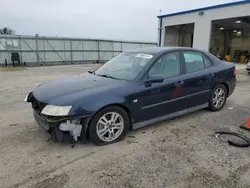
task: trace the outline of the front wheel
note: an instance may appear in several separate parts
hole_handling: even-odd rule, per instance
[[[209,104],[209,109],[212,111],[220,111],[224,106],[226,102],[227,96],[227,90],[225,86],[223,85],[219,85],[215,87],[212,92],[210,97]]]
[[[116,142],[121,141],[125,136],[128,131],[129,127],[129,118],[127,113],[121,108],[117,106],[111,106],[101,110],[95,115],[94,116],[90,123],[88,131],[90,141],[98,145],[105,145]]]

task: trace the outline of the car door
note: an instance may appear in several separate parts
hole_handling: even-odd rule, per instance
[[[142,84],[140,89],[141,91],[137,96],[138,100],[137,107],[140,107],[137,113],[137,122],[145,121],[151,119],[163,116],[167,114],[174,113],[181,110],[185,107],[185,99],[184,95],[182,91],[183,84],[182,75],[183,66],[181,60],[179,52],[169,52],[158,59],[150,69],[147,75],[148,77],[161,76],[165,79],[160,83]]]
[[[208,103],[212,88],[214,81],[214,69],[212,65],[212,61],[204,54],[200,52],[196,51],[182,51],[182,57],[185,67],[184,66],[185,71],[184,84],[184,94],[186,97],[187,103],[187,108],[191,108],[195,107],[204,106]]]

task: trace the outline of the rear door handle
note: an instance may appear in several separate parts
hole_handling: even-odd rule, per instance
[[[174,84],[177,88],[178,87],[183,86],[184,85],[184,81],[179,81]]]

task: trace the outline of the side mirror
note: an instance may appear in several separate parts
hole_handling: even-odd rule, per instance
[[[156,75],[151,75],[153,76],[149,76],[149,77],[145,82],[146,85],[149,85],[153,83],[161,83],[165,80],[164,79],[162,76]]]

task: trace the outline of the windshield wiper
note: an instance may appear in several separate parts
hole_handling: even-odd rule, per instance
[[[88,73],[96,75],[103,77],[114,79],[119,79],[114,77],[113,77],[109,75],[103,74],[97,74],[93,71],[88,71]]]
[[[92,74],[96,74],[95,73],[94,71],[88,71],[88,73]]]
[[[118,78],[113,77],[109,75],[103,74],[98,74],[98,76],[105,77],[105,78],[118,79]]]

